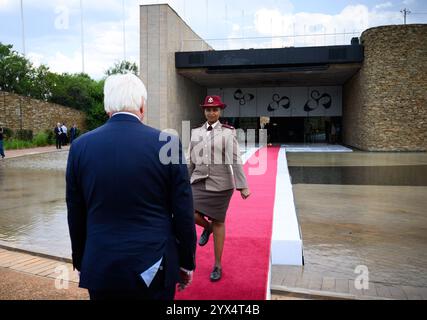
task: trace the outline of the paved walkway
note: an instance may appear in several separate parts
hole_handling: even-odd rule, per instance
[[[273,266],[272,271],[272,275],[271,288],[274,293],[282,292],[289,294],[309,295],[313,297],[332,297],[345,299],[378,300],[427,300],[427,287],[420,287],[397,285],[393,285],[377,282],[369,281],[369,289],[356,290],[354,278],[338,278],[305,271],[304,267],[290,266]]]
[[[70,262],[43,257],[28,253],[13,251],[2,248],[0,248],[0,300],[88,300],[88,295],[87,290],[78,288],[78,273],[72,270],[72,266]],[[271,300],[299,300],[312,299],[311,295],[290,293],[277,292],[272,294]],[[61,279],[68,272],[68,283],[64,283]],[[69,284],[67,289],[64,284]],[[58,288],[58,284],[63,287]]]
[[[88,299],[88,295],[86,290],[78,288],[79,277],[77,272],[72,270],[72,265],[68,262],[40,256],[28,253],[12,251],[0,247],[0,300],[57,300],[77,300]],[[370,290],[354,290],[354,279],[337,279],[330,277],[322,277],[317,274],[306,273],[302,267],[282,266],[273,266],[272,273],[271,300],[338,299],[398,299],[402,300],[413,299],[427,299],[427,288],[421,288],[405,286],[390,286],[377,283],[370,283]],[[68,282],[61,281],[68,278]]]
[[[87,290],[78,288],[78,276],[77,272],[73,271],[70,263],[41,257],[29,254],[0,249],[0,300],[81,300],[88,299],[88,295]],[[69,282],[61,281],[68,275]]]
[[[5,150],[5,152],[6,158],[3,160],[14,158],[31,155],[38,154],[53,152],[56,152],[57,150],[55,146],[47,146],[45,147],[41,147],[24,149],[12,150]],[[62,147],[61,151],[65,151],[69,150],[69,145]]]

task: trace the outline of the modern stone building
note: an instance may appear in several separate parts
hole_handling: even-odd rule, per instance
[[[223,113],[224,120],[242,129],[259,129],[267,120],[271,124],[270,128],[275,142],[330,142],[336,140],[345,145],[368,151],[427,151],[427,24],[385,26],[367,29],[359,39],[355,37],[349,45],[290,48],[215,51],[196,34],[191,29],[168,5],[144,5],[140,7],[141,19],[140,38],[141,54],[141,75],[149,93],[146,121],[149,125],[162,129],[172,128],[182,134],[185,141],[188,127],[200,124],[203,118],[199,105],[207,94],[219,94],[228,106]],[[192,123],[182,126],[184,120]]]

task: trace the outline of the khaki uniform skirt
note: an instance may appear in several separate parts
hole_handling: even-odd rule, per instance
[[[234,191],[234,189],[231,189],[223,191],[210,191],[206,190],[205,184],[205,180],[202,180],[191,185],[192,187],[193,199],[194,207],[195,211],[207,217],[211,220],[214,220],[218,222],[225,222],[226,213],[228,209],[230,201]]]

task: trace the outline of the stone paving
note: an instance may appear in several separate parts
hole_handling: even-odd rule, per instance
[[[71,263],[22,252],[13,251],[0,248],[0,300],[81,300],[88,299],[87,290],[78,288],[79,277],[77,272],[73,270]],[[359,291],[354,289],[354,281],[349,279],[337,279],[301,272],[301,268],[288,266],[283,267],[273,266],[272,275],[272,291],[271,300],[302,300],[315,299],[319,300],[340,299],[427,299],[427,289],[405,286],[386,286],[381,284],[371,283],[372,287],[368,290]],[[62,282],[67,274],[68,285]]]
[[[355,288],[355,278],[336,278],[332,276],[323,276],[323,274],[306,272],[303,267],[291,266],[272,266],[272,276],[271,287],[272,291],[280,295],[280,293],[289,294],[308,295],[315,299],[316,297],[323,298],[351,299],[372,300],[427,300],[427,287],[422,287],[398,285],[393,285],[377,282],[370,281],[368,290],[363,289],[359,290]]]
[[[5,150],[5,153],[6,157],[2,160],[4,161],[8,159],[11,159],[19,157],[37,154],[47,153],[51,152],[55,152],[68,151],[69,149],[69,145],[65,146],[63,146],[61,150],[57,150],[55,146],[51,146],[32,148],[25,149],[11,150]],[[1,158],[0,161],[2,161]]]
[[[19,252],[0,248],[0,300],[87,300],[89,297],[86,289],[78,288],[78,273],[72,270],[72,263],[34,255],[29,253]],[[278,292],[272,294],[271,300],[305,300],[314,298],[306,294],[302,295],[300,294]],[[66,272],[69,276],[68,287],[61,279]],[[59,284],[59,288],[55,287]]]
[[[81,300],[88,299],[87,290],[78,288],[78,273],[72,270],[72,265],[66,262],[14,251],[4,249],[0,249],[0,300]],[[68,273],[68,282],[62,281]]]

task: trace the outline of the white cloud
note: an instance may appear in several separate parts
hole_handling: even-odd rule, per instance
[[[27,57],[32,63],[35,67],[39,67],[43,62],[42,62],[44,58],[44,55],[36,52],[29,52],[27,55]]]
[[[41,7],[47,10],[53,10],[57,7],[66,7],[72,10],[80,10],[80,0],[48,0],[44,1],[40,0],[24,0],[23,3],[24,9],[40,8]],[[122,0],[83,0],[83,9],[88,10],[104,11],[106,10],[114,12],[122,9]],[[20,0],[0,0],[0,8],[2,8],[4,2],[6,5],[6,7],[16,9],[20,7]]]
[[[375,6],[375,9],[379,10],[388,8],[393,6],[391,2],[387,2],[385,3],[379,4]]]
[[[3,11],[10,11],[14,6],[14,2],[16,2],[17,1],[7,0],[0,0],[0,12]]]
[[[119,20],[95,23],[85,23],[84,38],[85,72],[97,79],[103,78],[105,70],[124,58],[123,41],[123,21]],[[82,71],[82,60],[80,31],[78,27],[71,35],[65,36],[60,35],[48,36],[32,40],[32,45],[28,46],[36,50],[27,56],[35,64],[43,63],[48,65],[52,71],[60,73],[78,73]],[[135,62],[139,65],[139,10],[127,10],[126,27],[126,59],[130,61]],[[37,44],[44,44],[43,46]]]
[[[407,5],[411,5],[411,4],[415,3],[415,0],[404,0],[403,3],[403,4]]]
[[[81,72],[81,54],[77,51],[67,55],[60,51],[56,51],[54,55],[48,57],[48,64],[51,70],[51,71],[59,73],[77,73]],[[92,68],[92,64],[88,65]]]
[[[303,12],[283,14],[277,10],[262,9],[257,11],[254,21],[255,28],[259,34],[269,37],[277,37],[274,39],[265,40],[266,46],[270,48],[273,43],[273,47],[294,46],[311,46],[324,45],[349,44],[352,37],[357,36],[366,29],[373,26],[388,24],[401,23],[400,13],[388,11],[370,11],[365,5],[349,5],[342,10],[339,14],[333,15]],[[280,37],[285,35],[289,37]]]

